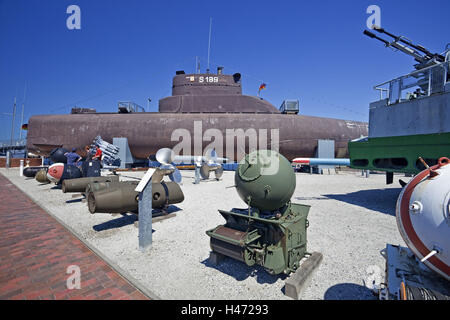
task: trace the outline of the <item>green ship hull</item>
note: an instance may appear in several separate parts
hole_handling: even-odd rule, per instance
[[[436,164],[439,157],[450,157],[450,132],[443,133],[400,136],[373,138],[369,138],[365,140],[349,142],[349,153],[351,161],[350,167],[358,169],[417,174],[425,168],[418,158],[422,157],[430,166]]]

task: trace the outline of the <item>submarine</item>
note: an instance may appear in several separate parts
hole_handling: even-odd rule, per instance
[[[275,143],[280,153],[290,160],[296,157],[316,157],[318,139],[329,139],[335,141],[335,157],[348,157],[348,141],[368,135],[368,125],[364,122],[309,116],[298,114],[298,105],[284,102],[279,109],[269,102],[258,96],[242,95],[241,74],[223,74],[223,67],[218,67],[216,73],[199,73],[187,74],[183,71],[177,71],[172,83],[172,95],[159,100],[159,112],[146,112],[128,105],[120,104],[117,112],[98,112],[94,109],[72,109],[71,114],[43,115],[35,115],[30,118],[28,125],[27,148],[29,152],[47,157],[53,149],[60,147],[70,149],[75,147],[80,155],[85,156],[84,146],[91,144],[94,138],[100,135],[106,141],[112,142],[114,137],[127,137],[131,155],[136,159],[146,159],[162,148],[174,148],[184,137],[180,135],[173,137],[178,128],[194,137],[186,142],[191,146],[190,150],[182,149],[179,155],[197,155],[198,148],[194,145],[195,135],[201,131],[201,153],[211,142],[212,137],[204,138],[203,132],[207,133],[210,129],[222,133],[223,143],[221,148],[216,148],[217,156],[226,156],[232,161],[239,161],[247,153],[251,151],[245,133],[249,131],[271,133],[276,130],[277,136],[268,134],[262,139],[259,135],[258,148],[265,147],[261,142],[266,142],[267,148],[272,150]],[[241,138],[245,140],[245,150],[239,147],[236,141]],[[238,137],[236,132],[244,133],[243,137]],[[237,136],[230,136],[230,132]]]

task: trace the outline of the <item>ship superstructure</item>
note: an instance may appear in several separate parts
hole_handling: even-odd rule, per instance
[[[368,36],[382,41],[387,46],[411,55],[419,63],[413,66],[417,69],[406,75],[385,82],[374,87],[380,94],[380,100],[370,103],[369,112],[369,136],[349,142],[349,151],[352,167],[365,170],[379,170],[388,172],[386,182],[391,183],[393,172],[417,173],[423,170],[424,166],[419,157],[423,158],[428,165],[435,165],[440,157],[450,157],[450,44],[446,46],[445,51],[440,54],[434,54],[420,45],[415,44],[403,37],[398,37],[376,26],[375,30],[394,38],[394,42],[389,42],[368,31],[363,32]]]

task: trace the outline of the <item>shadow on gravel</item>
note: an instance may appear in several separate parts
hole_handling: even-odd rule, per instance
[[[245,263],[227,257],[218,265],[213,265],[209,260],[209,258],[201,262],[203,264],[207,267],[216,269],[217,270],[234,278],[238,281],[242,281],[250,277],[255,277],[258,284],[271,284],[275,283],[278,279],[285,280],[287,276],[283,274],[277,275],[271,275],[265,271],[263,267],[259,266],[248,267]]]
[[[310,200],[333,200],[331,199],[323,196],[320,196],[316,197],[295,197],[295,200],[303,201]]]
[[[138,214],[133,214],[121,213],[122,217],[118,218],[93,226],[93,229],[98,232],[107,230],[112,229],[123,227],[127,225],[133,224],[138,221]],[[174,205],[170,205],[165,212],[169,214],[182,210],[182,209]],[[164,216],[163,212],[158,209],[153,209],[153,219],[159,217]],[[80,199],[76,201],[81,201]],[[101,212],[97,214],[102,214]]]
[[[402,188],[389,188],[387,189],[379,189],[363,190],[355,192],[344,194],[328,194],[323,196],[328,198],[333,199],[366,208],[368,209],[395,216],[395,208],[397,200]]]
[[[169,205],[164,211],[165,213],[169,214],[180,211],[182,209],[175,205]],[[160,214],[164,212],[161,210],[162,209],[153,209],[153,213],[152,214],[153,218],[158,217],[156,216],[162,215]]]
[[[81,202],[86,199],[83,195],[83,197],[80,196],[80,198],[69,200],[64,201],[68,204],[73,203]]]
[[[122,217],[105,222],[97,225],[93,226],[93,229],[98,232],[111,229],[118,228],[122,227],[127,225],[134,224],[135,221],[139,221],[137,215],[133,214],[128,215],[124,213],[123,212]]]
[[[376,300],[377,298],[372,292],[372,291],[364,286],[356,284],[350,283],[341,283],[343,284],[338,284],[331,287],[325,292],[324,297],[325,300]]]

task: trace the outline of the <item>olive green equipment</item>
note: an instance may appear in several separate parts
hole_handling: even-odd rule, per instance
[[[123,182],[93,183],[88,185],[91,191],[86,195],[89,210],[92,214],[97,213],[112,213],[137,212],[138,208],[138,200],[139,192],[135,191],[138,182],[135,181],[131,182]],[[174,182],[167,182],[163,181],[158,183],[152,183],[152,208],[164,208],[169,205],[179,203],[184,200],[184,195],[179,185]]]
[[[117,175],[108,175],[110,176],[88,177],[73,179],[68,179],[63,181],[62,184],[62,192],[64,193],[79,192],[85,192],[87,185],[91,183],[100,182],[118,182],[119,180],[119,176]]]
[[[43,169],[42,169],[36,173],[35,178],[38,182],[46,184],[50,183],[50,181],[47,177],[47,168]]]
[[[214,172],[216,180],[220,180],[223,174],[223,167],[222,165],[217,163],[213,163],[209,164],[210,163],[205,163],[201,165],[200,169],[200,173],[201,177],[205,180],[209,179],[210,175],[210,172]]]
[[[258,150],[246,155],[239,165],[235,173],[235,186],[240,197],[249,207],[244,209],[234,209],[230,211],[218,210],[225,219],[226,223],[206,232],[210,238],[210,246],[214,254],[233,258],[245,262],[248,266],[261,265],[271,274],[290,273],[296,271],[299,267],[301,259],[307,255],[307,232],[308,222],[307,217],[311,206],[291,203],[290,199],[294,192],[296,185],[296,178],[290,162],[283,156],[277,152],[269,150]]]
[[[84,192],[85,195],[87,195],[91,192],[106,189],[112,190],[118,187],[120,187],[124,185],[124,184],[128,184],[136,186],[138,185],[139,181],[104,181],[102,182],[94,182],[88,183]]]

